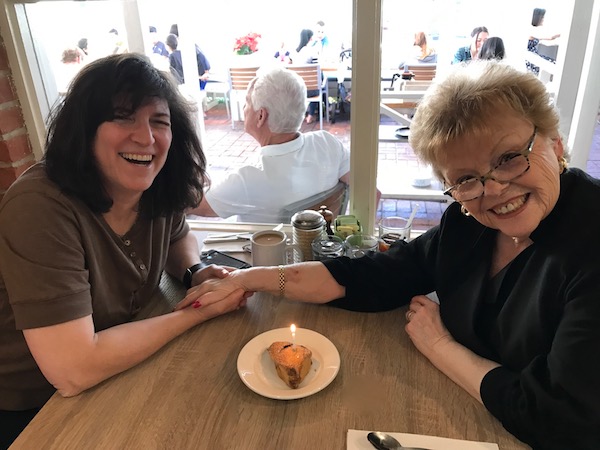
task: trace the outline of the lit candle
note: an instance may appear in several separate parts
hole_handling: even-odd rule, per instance
[[[295,324],[292,324],[290,328],[292,336],[292,348],[296,349],[295,348],[295,336],[296,328]]]

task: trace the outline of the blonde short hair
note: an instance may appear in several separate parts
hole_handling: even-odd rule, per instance
[[[437,177],[442,179],[440,161],[447,143],[464,136],[482,133],[491,129],[490,125],[499,114],[511,114],[522,117],[536,126],[540,134],[555,135],[559,132],[559,115],[543,83],[532,73],[520,71],[502,62],[496,61],[472,61],[465,65],[457,67],[454,71],[441,81],[432,85],[418,106],[411,125],[410,138],[410,145],[421,160],[431,165]]]

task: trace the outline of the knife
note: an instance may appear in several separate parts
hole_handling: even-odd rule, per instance
[[[210,236],[204,239],[203,242],[205,244],[217,243],[222,242],[234,242],[240,240],[250,240],[252,233],[239,233],[241,234],[213,236]]]

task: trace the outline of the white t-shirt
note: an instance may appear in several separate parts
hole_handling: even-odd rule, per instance
[[[221,182],[206,192],[206,200],[215,212],[222,218],[239,215],[238,220],[252,222],[266,223],[279,221],[281,209],[287,205],[333,188],[342,176],[350,170],[349,152],[337,138],[325,131],[316,131],[302,134],[297,138],[284,144],[270,145],[261,148],[261,166],[246,166],[231,174]]]

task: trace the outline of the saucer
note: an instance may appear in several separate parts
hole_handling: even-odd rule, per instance
[[[238,373],[242,381],[253,391],[265,397],[280,400],[289,400],[307,397],[324,389],[335,379],[340,367],[340,358],[338,350],[330,340],[315,331],[299,328],[296,331],[295,343],[309,348],[312,352],[312,366],[308,374],[297,389],[293,389],[288,386],[278,376],[274,364],[266,349],[275,341],[291,341],[291,333],[289,328],[280,328],[265,332],[255,337],[246,344],[239,353],[237,364]]]

